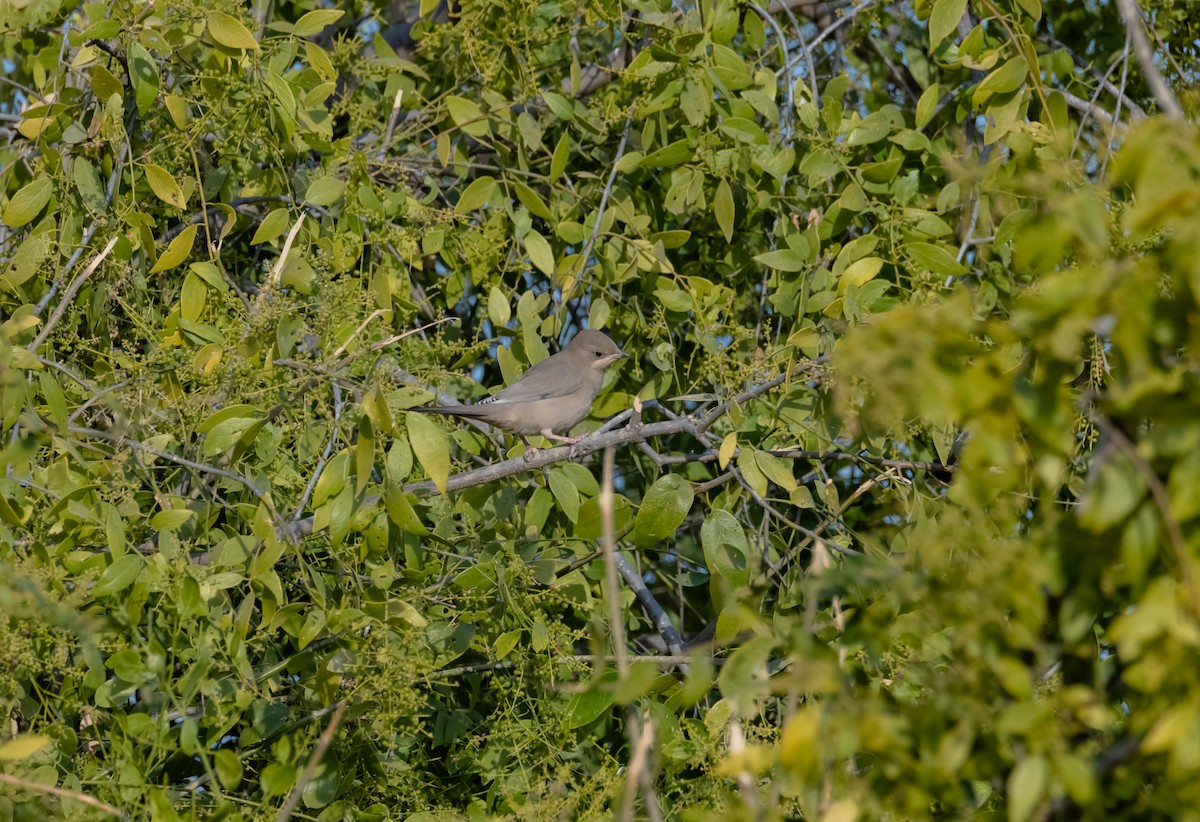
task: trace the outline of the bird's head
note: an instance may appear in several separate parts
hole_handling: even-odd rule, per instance
[[[568,344],[565,350],[570,353],[572,360],[578,362],[580,366],[602,372],[606,370],[618,360],[628,356],[606,335],[599,331],[586,329],[579,332]]]

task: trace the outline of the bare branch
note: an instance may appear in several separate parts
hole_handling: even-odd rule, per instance
[[[346,701],[338,704],[329,724],[322,733],[315,748],[300,777],[293,787],[286,801],[279,811],[276,817],[276,822],[285,822],[290,819],[297,806],[305,788],[312,780],[320,763],[328,748],[339,725],[346,708]]]
[[[23,779],[12,775],[0,773],[0,784],[6,784],[35,793],[57,796],[79,802],[121,819],[129,819],[127,815],[116,807],[83,793],[69,790],[56,786]]]
[[[48,337],[59,321],[83,284],[97,269],[113,248],[121,235],[118,233],[113,236],[104,248],[71,283],[64,294],[58,306],[36,338],[28,346],[28,351],[35,352]]]
[[[1128,31],[1132,37],[1134,50],[1148,85],[1164,114],[1172,119],[1183,119],[1183,110],[1155,63],[1154,53],[1147,37],[1140,9],[1134,0],[1115,0]]]

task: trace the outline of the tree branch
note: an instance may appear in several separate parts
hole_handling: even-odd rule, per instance
[[[1154,54],[1146,34],[1140,9],[1134,0],[1115,0],[1128,31],[1132,37],[1134,50],[1148,85],[1164,114],[1173,119],[1183,119],[1183,110],[1155,63]]]

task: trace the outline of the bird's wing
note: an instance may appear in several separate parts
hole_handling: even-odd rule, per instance
[[[571,367],[568,362],[554,359],[559,355],[555,355],[533,366],[516,382],[490,397],[476,404],[528,402],[572,396],[584,388],[585,374],[582,369]]]

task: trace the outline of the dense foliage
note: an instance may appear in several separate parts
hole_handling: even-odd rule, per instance
[[[1193,818],[1200,799],[1200,138],[1195,127],[1198,16],[1190,4],[1046,0],[611,2],[322,3],[299,0],[74,3],[33,0],[1,5],[0,162],[0,818],[185,818],[807,818]],[[586,429],[617,416],[572,462],[562,447],[525,459],[519,440],[406,411],[437,396],[477,401],[585,328],[604,328],[632,357],[613,371]]]

